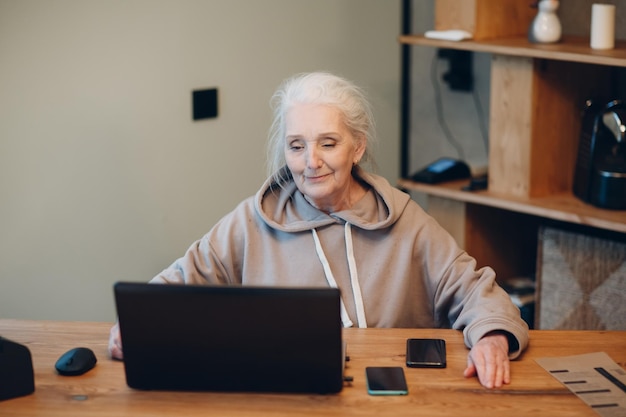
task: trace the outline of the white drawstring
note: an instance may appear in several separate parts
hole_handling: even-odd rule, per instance
[[[363,299],[358,278],[358,273],[354,256],[354,254],[350,224],[346,221],[345,228],[345,235],[346,249],[348,260],[350,275],[355,302],[358,323],[360,328],[367,328],[367,323],[365,315]]]
[[[364,305],[357,273],[356,264],[354,257],[350,225],[346,221],[345,230],[345,238],[349,269],[356,309],[358,323],[360,328],[366,328],[367,324],[364,309]],[[316,251],[319,259],[322,264],[327,281],[330,286],[334,288],[338,288],[336,281],[322,247],[316,230],[312,228],[313,238],[314,238]],[[341,318],[344,327],[351,327],[354,325],[349,317],[343,301],[341,299]]]
[[[328,284],[334,288],[339,288],[335,280],[326,257],[321,246],[317,233],[315,229],[312,230],[315,243],[316,250],[319,259],[322,264]],[[353,325],[346,310],[343,300],[341,300],[341,319],[344,327],[352,327]]]

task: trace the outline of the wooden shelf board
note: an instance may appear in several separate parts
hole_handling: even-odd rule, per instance
[[[626,233],[626,210],[607,210],[598,208],[583,202],[571,194],[565,193],[539,198],[518,198],[498,193],[494,193],[487,190],[477,191],[463,191],[462,187],[467,184],[468,180],[453,181],[442,184],[434,185],[415,182],[407,179],[400,179],[397,184],[400,188],[424,193],[453,200],[493,207],[511,211],[543,217],[575,224],[579,224],[622,233]]]
[[[537,44],[529,42],[525,37],[502,38],[476,41],[472,40],[458,41],[448,41],[426,38],[421,35],[401,35],[398,40],[403,44],[427,46],[471,51],[523,57],[536,58],[622,67],[626,67],[626,41],[616,41],[614,50],[595,50],[590,48],[588,38],[580,37],[564,37],[561,42],[552,44]]]

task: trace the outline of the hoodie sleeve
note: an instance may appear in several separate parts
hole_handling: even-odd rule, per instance
[[[226,281],[226,272],[210,243],[211,237],[211,231],[201,239],[193,243],[186,252],[184,256],[178,259],[151,280],[150,283],[173,284],[220,284]]]
[[[435,286],[434,303],[436,322],[449,324],[452,328],[463,331],[465,343],[470,348],[489,332],[499,330],[508,333],[511,360],[515,358],[528,346],[528,326],[521,318],[519,309],[513,304],[508,295],[496,282],[496,275],[493,269],[489,267],[477,268],[476,260],[464,251],[459,248],[452,236],[433,220],[426,225],[428,241],[424,243],[426,247],[427,271],[431,284]]]

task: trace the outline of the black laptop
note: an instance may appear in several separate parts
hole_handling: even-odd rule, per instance
[[[284,288],[268,287],[176,285],[119,282],[113,285],[121,334],[127,383],[131,388],[153,390],[338,393],[343,387],[343,353],[339,290],[332,288]]]

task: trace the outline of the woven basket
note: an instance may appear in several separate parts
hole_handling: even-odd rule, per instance
[[[536,328],[543,329],[620,330],[626,330],[626,243],[548,227],[542,227],[539,233],[538,258],[538,302],[536,306]]]

